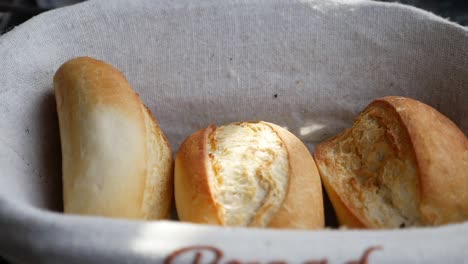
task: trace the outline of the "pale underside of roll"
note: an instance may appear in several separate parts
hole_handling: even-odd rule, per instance
[[[121,73],[110,65],[88,57],[81,57],[66,62],[59,68],[54,77],[54,85],[59,121],[62,153],[63,191],[64,213],[105,216],[110,217],[142,219],[160,219],[169,217],[173,191],[173,161],[171,148],[157,122]]]

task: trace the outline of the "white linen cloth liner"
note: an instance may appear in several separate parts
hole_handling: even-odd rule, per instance
[[[369,263],[468,263],[468,223],[434,228],[410,229],[387,231],[356,231],[328,230],[313,232],[208,227],[167,221],[144,222],[61,215],[61,209],[60,145],[52,84],[53,74],[62,63],[73,57],[86,55],[105,60],[121,70],[160,122],[175,151],[187,135],[211,123],[223,124],[234,121],[262,119],[286,127],[306,142],[312,151],[314,144],[348,127],[356,114],[375,98],[387,95],[401,95],[415,98],[433,106],[456,122],[466,134],[468,127],[468,30],[429,13],[407,6],[366,1],[263,1],[116,0],[112,1],[91,1],[45,13],[38,16],[0,37],[0,234],[0,254],[20,263],[159,263],[172,251],[187,245],[214,245],[225,251],[223,261],[235,259],[246,261],[286,260],[294,263],[327,258],[330,263],[340,263],[359,258],[367,247],[379,245],[384,248],[371,254]],[[205,252],[204,261],[211,256]]]

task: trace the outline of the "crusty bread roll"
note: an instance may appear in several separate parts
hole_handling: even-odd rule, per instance
[[[378,228],[392,228],[412,226],[430,226],[463,221],[468,219],[468,142],[466,136],[454,123],[431,107],[413,99],[392,96],[378,99],[371,103],[357,118],[351,128],[318,146],[315,151],[314,155],[323,183],[333,205],[340,223],[349,227]]]
[[[184,141],[176,157],[175,174],[175,194],[177,210],[180,220],[201,223],[229,226],[238,226],[305,229],[316,229],[324,227],[324,218],[322,194],[320,178],[314,161],[307,147],[295,136],[279,126],[265,122],[240,122],[218,127],[212,125],[193,134]]]
[[[59,121],[62,153],[63,189],[64,213],[93,215],[122,218],[149,219],[167,218],[170,211],[173,189],[173,159],[170,146],[157,122],[121,73],[106,63],[87,57],[71,59],[59,68],[54,77],[54,85]]]

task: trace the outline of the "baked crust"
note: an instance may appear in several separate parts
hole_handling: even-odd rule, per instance
[[[272,127],[282,140],[288,152],[289,165],[290,171],[288,189],[286,196],[280,208],[275,216],[268,226],[274,228],[283,228],[314,229],[319,229],[324,227],[324,214],[322,190],[320,176],[313,158],[307,147],[294,135],[285,129],[271,123],[263,122]]]
[[[468,219],[468,148],[468,143],[466,137],[454,123],[433,108],[416,100],[402,97],[390,96],[375,100],[358,116],[352,128],[317,146],[314,155],[322,180],[331,200],[341,224],[351,227],[384,228],[398,227],[393,224],[374,221],[376,215],[383,214],[382,207],[365,204],[356,200],[353,196],[364,196],[369,195],[370,189],[363,188],[364,184],[358,184],[353,193],[346,191],[346,184],[343,179],[352,175],[358,175],[357,170],[348,166],[344,171],[339,163],[344,158],[344,152],[339,145],[353,137],[352,131],[368,116],[376,116],[380,125],[384,126],[386,136],[389,140],[395,160],[404,162],[404,169],[412,173],[401,174],[410,177],[415,174],[415,180],[405,179],[397,179],[399,175],[395,175],[395,181],[406,181],[402,190],[398,190],[392,185],[388,185],[393,196],[412,197],[412,199],[392,199],[389,203],[401,213],[404,219],[412,219],[409,225],[437,225],[455,222],[460,222]],[[403,212],[402,207],[411,208],[414,202],[415,213]],[[368,156],[362,156],[360,165],[364,163]],[[353,176],[355,182],[361,182],[357,178]],[[408,226],[403,223],[399,226]],[[376,145],[380,142],[372,142]]]
[[[270,127],[280,139],[287,152],[288,166],[288,178],[286,194],[274,214],[268,222],[257,221],[265,212],[256,211],[256,216],[249,226],[254,227],[311,229],[324,228],[324,222],[323,202],[320,178],[311,154],[301,141],[288,131],[276,125],[265,122],[257,122],[263,125]],[[190,135],[181,146],[176,158],[175,183],[176,205],[180,220],[199,223],[222,225],[227,225],[221,217],[221,204],[217,202],[216,195],[210,182],[210,173],[212,173],[210,159],[208,155],[210,144],[217,144],[208,137],[217,129],[214,125]],[[270,206],[275,207],[275,203]]]
[[[216,204],[209,186],[209,182],[207,173],[208,151],[208,146],[207,144],[208,136],[215,127],[210,125],[209,127],[198,131],[189,136],[182,144],[177,154],[175,164],[175,194],[176,206],[179,219],[183,221],[188,221],[198,223],[213,224],[217,225],[221,224],[216,208]]]
[[[87,57],[79,57],[66,62],[57,71],[54,77],[54,86],[59,120],[62,154],[64,213],[95,215],[124,218],[153,219],[168,218],[173,189],[173,163],[172,152],[169,144],[154,118],[131,87],[124,76],[118,70],[102,61]]]

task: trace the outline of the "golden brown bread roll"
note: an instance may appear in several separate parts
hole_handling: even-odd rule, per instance
[[[218,127],[210,126],[193,134],[184,141],[176,157],[175,174],[175,194],[177,210],[180,220],[201,223],[230,226],[312,229],[322,228],[324,224],[323,202],[320,178],[314,161],[307,147],[295,136],[279,126],[265,122],[240,122]]]
[[[54,77],[54,85],[59,121],[62,153],[63,189],[64,213],[94,215],[124,218],[149,219],[167,218],[170,211],[173,189],[173,159],[170,146],[157,122],[121,73],[106,63],[87,57],[73,59],[65,63],[59,68]]]
[[[333,205],[340,223],[349,227],[380,228],[394,228],[408,226],[416,226],[437,225],[468,220],[468,142],[466,136],[453,122],[431,107],[413,99],[391,96],[375,100],[358,116],[351,128],[318,146],[315,151],[314,155],[323,183]]]

